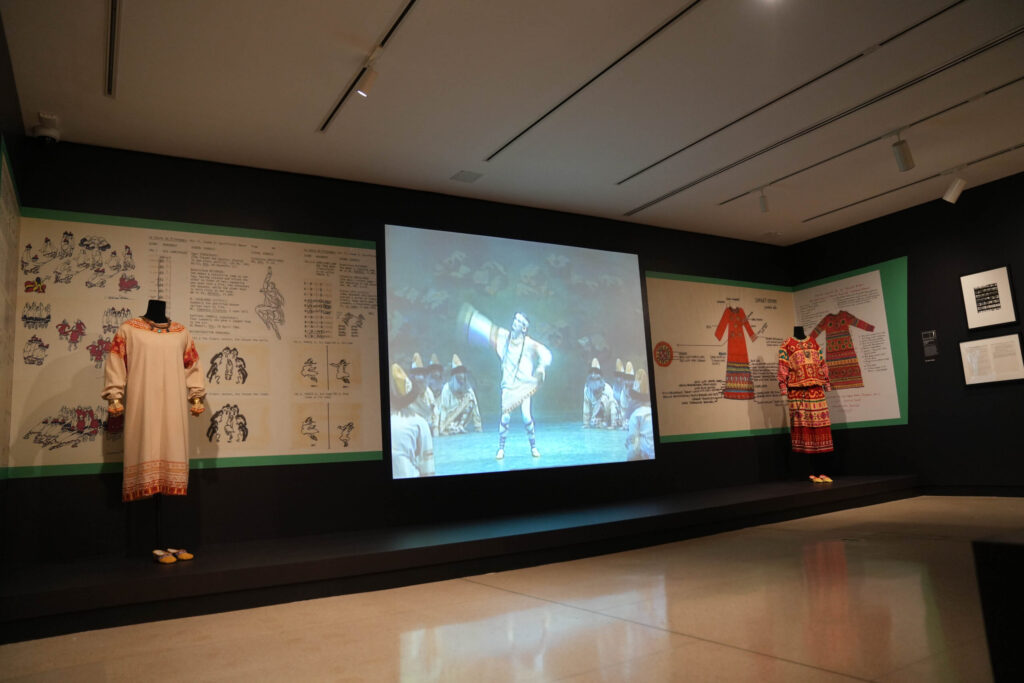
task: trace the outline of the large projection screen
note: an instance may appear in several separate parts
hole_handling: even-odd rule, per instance
[[[388,225],[385,230],[388,377],[393,477],[398,478],[485,473],[654,459],[654,418],[650,405],[649,368],[639,265],[637,255],[550,244]]]

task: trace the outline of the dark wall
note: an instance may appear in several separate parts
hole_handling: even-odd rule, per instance
[[[0,21],[0,132],[5,136],[24,134],[24,129],[13,69],[9,56],[6,35],[3,29],[2,19]]]
[[[375,240],[381,245],[384,223],[487,234],[615,250],[636,249],[643,269],[788,285],[790,277],[783,248],[672,231],[580,216],[406,190],[72,144],[44,145],[30,138],[10,139],[22,204],[27,207]],[[194,543],[282,536],[452,519],[466,519],[770,480],[788,476],[788,437],[774,436],[661,445],[657,461],[480,476],[391,482],[389,462],[264,467],[193,471],[189,508],[174,515],[194,520]],[[120,504],[118,475],[9,480],[4,518],[6,546],[30,555],[48,552],[113,552],[138,536],[140,548],[151,547],[151,504]],[[30,523],[12,523],[15,516]]]
[[[18,136],[9,141],[24,206],[381,241],[383,224],[391,223],[613,249],[636,248],[642,269],[780,284],[796,284],[904,255],[909,256],[910,410],[909,426],[835,431],[837,454],[845,474],[919,472],[927,483],[942,485],[1022,485],[1024,469],[1013,430],[1024,397],[1021,383],[965,388],[956,341],[1020,328],[967,332],[958,276],[1001,265],[1024,273],[1024,232],[1016,199],[1024,189],[1024,174],[965,192],[956,206],[937,201],[787,249],[572,215],[405,190],[65,143],[47,146]],[[185,536],[191,544],[318,533],[452,519],[467,519],[801,476],[803,464],[790,458],[787,435],[661,445],[654,462],[392,482],[388,461],[193,471],[193,489],[186,501],[168,501],[159,515],[153,501],[124,506],[119,499],[120,475],[8,480],[4,504],[4,548],[31,557],[110,553],[151,547],[159,519],[186,520]],[[941,354],[936,363],[924,364],[919,340],[922,329],[937,329]]]
[[[909,428],[858,429],[835,431],[837,447],[857,455],[858,467],[879,472],[894,463],[921,476],[924,483],[941,486],[1021,486],[1024,482],[1024,442],[1017,431],[1024,418],[1024,382],[965,386],[958,342],[1020,332],[1024,274],[1024,173],[965,191],[954,206],[940,199],[789,248],[792,267],[806,281],[901,256],[908,256]],[[968,331],[960,283],[960,276],[1009,265],[1018,323]],[[940,355],[935,362],[925,363],[921,341],[921,331],[937,330]]]

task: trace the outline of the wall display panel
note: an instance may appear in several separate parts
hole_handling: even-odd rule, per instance
[[[14,386],[8,477],[119,470],[123,445],[116,420],[107,420],[105,401],[101,400],[104,364],[114,332],[124,320],[144,314],[148,299],[166,300],[168,317],[185,325],[195,340],[207,388],[206,413],[189,421],[191,467],[224,467],[382,459],[379,384],[376,253],[373,242],[25,209],[22,218],[15,311]]]
[[[898,349],[906,353],[905,275],[903,279],[903,296],[901,300],[898,286],[883,287],[883,269],[873,268],[866,271],[799,286],[794,296],[796,319],[809,335],[814,336],[825,353],[832,390],[826,393],[833,425],[906,423],[906,411],[902,408],[897,384],[895,355]],[[887,295],[896,303],[903,300],[902,312],[897,319],[900,325],[893,325],[887,310]],[[894,343],[894,333],[899,342],[898,347]]]
[[[0,142],[0,391],[3,397],[0,403],[0,463],[6,462],[8,447],[6,436],[10,431],[12,405],[10,401],[14,366],[14,353],[16,285],[18,273],[17,266],[17,251],[20,227],[20,211],[6,150],[6,142]]]
[[[1024,364],[1019,335],[1015,333],[997,337],[960,342],[960,349],[965,381],[968,385],[1024,379]]]
[[[617,462],[654,458],[654,420],[650,404],[643,302],[637,255],[491,237],[390,226],[385,227],[388,351],[393,475],[397,478],[478,473]]]
[[[815,337],[823,350],[832,375],[833,391],[827,392],[834,427],[906,423],[906,259],[900,259],[795,287],[790,287],[648,272],[647,283],[661,441],[672,442],[777,433],[787,430],[788,412],[777,382],[778,348],[799,324],[807,335]]]
[[[783,432],[786,426],[787,410],[776,379],[778,364],[777,348],[793,330],[793,292],[787,287],[674,276],[667,274],[647,273],[647,289],[654,353],[658,408],[662,441],[674,441]]]

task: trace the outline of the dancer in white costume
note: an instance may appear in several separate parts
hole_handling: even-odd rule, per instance
[[[463,308],[460,317],[467,331],[467,338],[472,342],[489,346],[495,350],[500,361],[501,375],[501,416],[499,426],[499,447],[496,453],[496,459],[504,459],[505,447],[512,411],[520,406],[524,425],[528,436],[532,457],[541,457],[536,444],[536,431],[532,411],[532,397],[544,381],[547,367],[552,363],[552,352],[544,345],[527,335],[529,321],[523,313],[515,313],[509,330],[498,326],[467,304]]]

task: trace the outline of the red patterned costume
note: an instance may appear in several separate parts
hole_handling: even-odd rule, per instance
[[[716,338],[720,340],[728,329],[726,386],[723,392],[723,398],[730,399],[750,400],[755,398],[754,388],[751,375],[744,331],[748,333],[752,342],[756,337],[742,308],[726,307],[715,332]]]
[[[824,453],[833,451],[830,415],[824,392],[830,389],[829,372],[823,353],[813,337],[801,340],[789,337],[779,349],[778,381],[782,394],[788,398],[791,430],[792,451],[803,453]]]
[[[828,366],[832,388],[836,390],[860,387],[864,387],[862,375],[851,335],[849,330],[851,326],[870,332],[874,331],[874,326],[859,319],[844,310],[838,313],[826,315],[810,334],[810,338],[815,338],[823,331],[826,335],[826,361]]]
[[[142,318],[132,318],[120,326],[112,342],[105,369],[105,387],[102,395],[106,400],[123,399],[125,404],[124,423],[124,475],[122,497],[125,502],[145,498],[155,494],[186,495],[188,482],[188,400],[205,395],[203,377],[194,343],[183,324],[172,322],[157,324]]]

